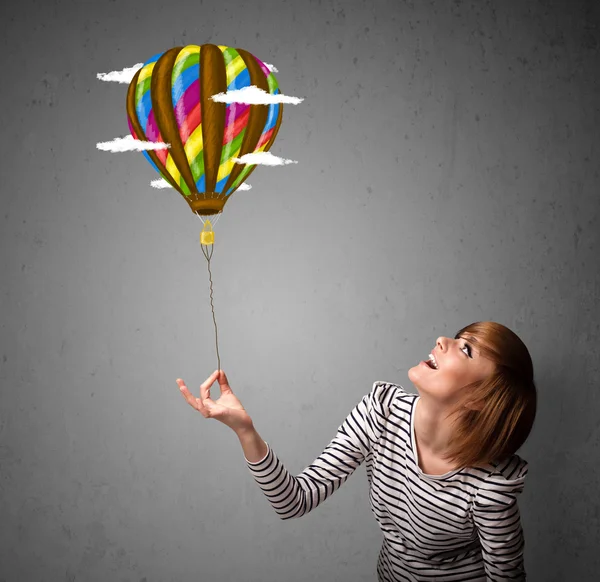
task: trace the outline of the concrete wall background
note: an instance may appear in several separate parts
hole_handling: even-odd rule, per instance
[[[539,392],[538,422],[520,454],[530,461],[530,475],[520,503],[526,535],[526,564],[531,581],[594,580],[599,569],[600,522],[599,259],[599,5],[591,1],[255,2],[72,2],[22,0],[0,8],[2,30],[0,276],[0,581],[144,581],[237,580],[247,582],[373,580],[382,537],[369,510],[364,466],[325,504],[301,520],[280,522],[247,471],[237,439],[228,428],[191,411],[174,382],[180,376],[196,389],[217,366],[206,261],[198,244],[200,223],[177,193],[148,186],[157,177],[140,153],[101,153],[95,144],[128,134],[124,104],[126,85],[97,81],[95,73],[126,68],[174,45],[212,43],[243,47],[276,67],[283,93],[306,98],[300,106],[287,106],[273,153],[300,163],[278,168],[258,168],[248,180],[254,189],[236,193],[217,226],[212,267],[221,364],[260,432],[292,472],[298,473],[322,451],[350,410],[377,380],[395,381],[414,391],[406,371],[428,353],[438,335],[450,335],[474,320],[496,320],[514,329],[531,349]]]

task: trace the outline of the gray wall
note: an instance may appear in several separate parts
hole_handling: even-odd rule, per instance
[[[436,338],[477,320],[496,320],[515,330],[531,349],[539,392],[538,419],[521,454],[531,465],[521,504],[531,581],[594,580],[600,567],[600,484],[599,297],[599,4],[568,1],[220,2],[48,2],[23,0],[2,6],[1,170],[0,581],[362,581],[373,580],[382,536],[369,508],[364,466],[324,505],[300,520],[280,522],[249,474],[235,435],[228,428],[193,411],[182,399],[174,380],[182,376],[194,390],[217,366],[206,261],[197,242],[201,224],[177,193],[148,186],[157,176],[140,153],[101,153],[95,143],[126,135],[125,85],[97,81],[96,73],[129,67],[175,45],[214,43],[242,47],[275,66],[283,93],[306,98],[300,106],[287,106],[273,153],[300,162],[286,167],[258,168],[248,181],[254,189],[235,194],[218,224],[212,267],[221,364],[259,431],[291,471],[298,473],[319,455],[347,414],[376,380],[397,382],[414,392],[406,371],[429,352]]]

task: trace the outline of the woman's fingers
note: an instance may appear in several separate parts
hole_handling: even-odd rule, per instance
[[[190,392],[182,379],[177,379],[177,383],[182,394],[188,403],[194,408],[198,409],[196,399]]]
[[[201,399],[193,396],[190,392],[182,379],[177,379],[177,383],[179,387],[181,392],[188,403],[195,409],[201,412],[203,416],[208,417],[208,411],[203,404]]]
[[[220,370],[220,376],[218,377],[220,388],[221,394],[228,393],[232,393],[232,390],[228,383],[228,379],[224,371]]]
[[[222,394],[227,393],[233,393],[228,384],[228,378],[222,370],[215,370],[200,387],[200,398],[194,396],[188,389],[183,380],[179,378],[176,380],[181,392],[186,400],[192,407],[201,412],[204,417],[210,418],[212,414],[220,413],[222,407],[219,407],[219,411],[215,410],[215,404],[210,397],[210,390],[215,381],[218,380]]]
[[[205,400],[206,398],[210,398],[210,389],[212,385],[217,379],[219,375],[219,370],[217,370],[210,375],[205,382],[201,384],[200,389],[200,396],[201,400]]]

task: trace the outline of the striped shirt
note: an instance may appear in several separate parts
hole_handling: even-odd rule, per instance
[[[414,410],[418,396],[407,392],[397,384],[375,382],[370,393],[364,396],[339,427],[334,438],[314,462],[295,477],[289,473],[268,444],[266,457],[253,464],[246,459],[250,472],[277,514],[283,520],[301,517],[314,509],[340,487],[360,464],[366,461],[370,506],[383,534],[383,542],[376,565],[379,582],[416,581],[478,582],[525,579],[523,552],[524,542],[517,497],[522,492],[528,463],[515,454],[504,462],[453,471],[437,476],[425,474],[419,467],[414,435]]]

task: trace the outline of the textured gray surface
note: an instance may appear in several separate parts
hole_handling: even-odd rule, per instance
[[[521,501],[530,581],[595,580],[600,566],[600,520],[599,261],[599,7],[595,2],[217,2],[48,2],[24,0],[0,8],[2,35],[0,293],[0,581],[372,581],[382,536],[369,510],[364,466],[323,506],[298,521],[280,522],[249,475],[234,433],[192,411],[179,394],[174,378],[182,377],[195,389],[217,367],[206,263],[198,243],[200,224],[177,193],[148,186],[157,177],[140,153],[107,154],[94,144],[127,134],[124,85],[97,81],[96,73],[129,67],[175,45],[212,43],[243,47],[277,67],[283,93],[306,98],[300,106],[287,106],[273,153],[300,162],[283,168],[258,168],[251,177],[252,191],[236,193],[218,224],[212,266],[221,364],[260,432],[292,472],[299,472],[320,453],[350,410],[377,380],[397,382],[412,390],[406,371],[432,348],[435,339],[476,320],[496,320],[514,329],[531,349],[539,392],[538,420],[521,454],[531,462],[528,482]]]

